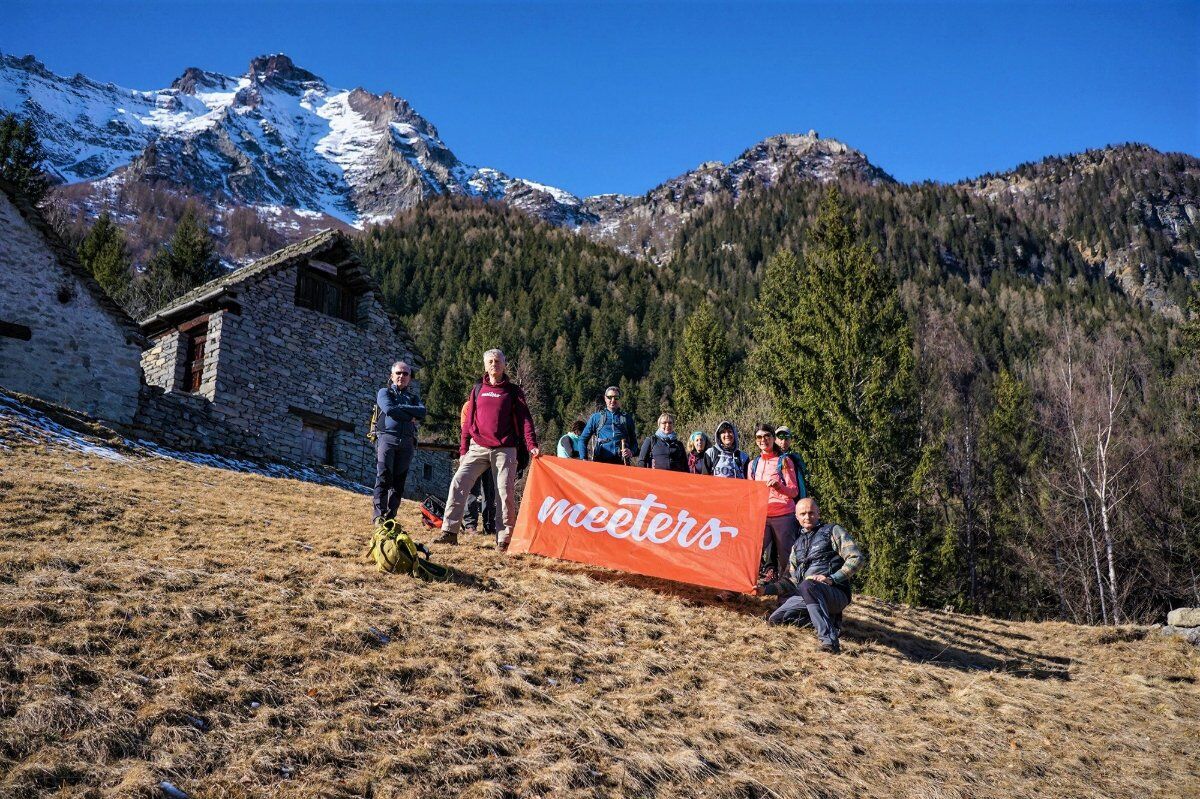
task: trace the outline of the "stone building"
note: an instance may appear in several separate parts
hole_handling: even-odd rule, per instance
[[[141,358],[147,387],[136,423],[167,444],[183,447],[238,451],[267,458],[332,466],[358,482],[370,485],[374,479],[374,452],[366,437],[376,391],[386,383],[391,363],[403,356],[420,364],[412,340],[386,307],[380,291],[354,253],[349,238],[337,231],[325,231],[197,288],[141,322],[141,330],[152,342]],[[415,456],[408,484],[410,499],[445,492],[450,480],[450,463],[444,452],[425,450]]]
[[[146,342],[136,323],[105,292],[53,230],[39,211],[8,185],[0,181],[0,386],[127,426],[135,418],[141,382],[139,360]]]

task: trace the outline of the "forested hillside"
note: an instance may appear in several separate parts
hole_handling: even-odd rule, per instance
[[[919,437],[909,445],[921,451],[905,498],[914,502],[907,561],[921,577],[917,585],[893,575],[893,595],[1008,614],[1059,615],[1092,622],[1151,616],[1155,607],[1197,601],[1197,560],[1200,550],[1195,321],[1182,327],[1173,320],[1196,289],[1195,229],[1185,222],[1195,211],[1194,159],[1156,154],[1150,168],[1134,167],[1140,148],[1121,148],[1114,153],[1079,155],[1073,172],[1062,158],[1019,170],[1025,191],[1060,194],[1059,216],[1033,211],[1009,193],[993,201],[986,192],[968,186],[843,184],[840,188],[859,235],[893,277],[913,335]],[[750,345],[770,327],[764,306],[754,310],[771,252],[797,253],[803,271],[824,190],[811,182],[794,180],[727,205],[707,207],[679,232],[673,269],[681,278],[710,284],[730,326]],[[1177,306],[1131,290],[1124,279],[1088,253],[1137,253],[1145,286],[1167,285]],[[804,296],[779,292],[779,319]],[[1166,177],[1153,165],[1171,160],[1178,172]],[[1083,219],[1113,220],[1098,226]]]
[[[457,436],[458,414],[470,382],[482,373],[481,355],[488,347],[499,346],[514,357],[519,379],[525,387],[543,431],[552,436],[586,409],[590,409],[610,382],[627,388],[627,405],[653,412],[669,400],[670,360],[675,333],[699,292],[671,280],[669,273],[514,210],[473,200],[443,197],[402,213],[388,226],[374,228],[361,238],[360,254],[381,282],[385,294],[406,322],[427,362],[421,376],[431,408],[430,433]]]
[[[959,185],[1072,245],[1117,278],[1124,289],[1134,297],[1168,309],[1184,305],[1192,283],[1200,276],[1200,160],[1182,153],[1163,153],[1145,145],[1129,144],[1028,163],[1006,173],[985,175]]]

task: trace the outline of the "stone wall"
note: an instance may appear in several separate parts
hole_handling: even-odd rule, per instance
[[[457,451],[451,452],[443,448],[420,448],[414,454],[405,488],[405,496],[410,499],[421,501],[429,494],[445,502],[454,469],[454,461],[457,457]]]
[[[147,438],[175,449],[213,453],[234,456],[262,457],[263,447],[257,437],[225,423],[213,415],[211,402],[198,395],[175,391],[166,392],[159,386],[145,385],[141,389],[138,412],[129,431],[135,436]]]
[[[354,480],[373,482],[374,455],[365,438],[377,389],[386,384],[391,362],[409,354],[401,350],[391,320],[370,293],[360,298],[357,324],[298,306],[294,302],[298,267],[294,264],[248,282],[239,297],[241,314],[221,310],[210,317],[206,358],[216,357],[210,392],[207,362],[201,394],[211,397],[214,416],[238,428],[257,432],[269,455],[298,462],[306,460],[301,438],[302,413],[334,422],[340,429],[332,430],[334,464]]]
[[[127,425],[133,420],[139,399],[141,345],[94,295],[79,276],[61,262],[41,231],[34,228],[4,193],[0,191],[0,321],[29,329],[29,340],[0,335],[0,386],[57,403],[99,418]]]
[[[190,395],[180,391],[187,336],[173,330],[157,338],[142,360],[147,382],[167,392],[146,392],[138,425],[171,446],[236,450],[252,456],[297,463],[314,462],[310,451],[307,455],[301,433],[305,425],[327,432],[332,440],[333,465],[350,479],[373,486],[375,467],[374,449],[365,437],[377,390],[386,384],[392,362],[407,355],[387,314],[371,292],[359,298],[356,324],[294,304],[298,265],[292,264],[239,284],[238,310],[217,310],[208,317],[204,368],[199,392]],[[445,496],[451,477],[451,454],[437,450],[418,450],[411,468],[405,495],[418,500],[429,494]]]
[[[159,387],[167,391],[177,389],[181,383],[185,353],[180,351],[185,339],[177,330],[170,330],[152,341],[152,346],[142,353],[141,364],[146,384]]]
[[[141,392],[138,414],[133,425],[123,431],[137,437],[144,437],[173,448],[188,451],[208,452],[228,456],[289,461],[271,453],[274,447],[261,434],[237,428],[215,414],[213,403],[200,395],[174,391],[166,392],[159,386],[143,385]],[[440,447],[418,449],[413,458],[405,491],[405,498],[420,501],[430,494],[444,501],[453,473],[453,458],[457,455]],[[339,468],[347,477],[368,487],[374,484],[374,461],[373,446],[363,438],[364,459],[370,459],[371,470],[353,474]]]

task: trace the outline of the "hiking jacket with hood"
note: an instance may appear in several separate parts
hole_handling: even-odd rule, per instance
[[[714,443],[705,453],[705,466],[707,474],[718,477],[735,478],[745,479],[749,456],[739,449],[739,436],[736,426],[730,421],[726,420],[721,422],[715,430]],[[725,449],[720,440],[721,433],[726,429],[732,430],[734,442],[732,449]]]
[[[472,387],[461,432],[459,454],[464,456],[472,442],[488,448],[520,448],[522,436],[525,448],[531,450],[537,447],[536,435],[531,415],[522,389],[509,381],[506,374],[497,384],[490,383],[486,375]]]
[[[620,458],[622,438],[631,451],[637,442],[633,415],[623,410],[609,411],[607,408],[592,414],[576,444],[577,453],[581,459],[587,459],[587,444],[591,436],[595,435],[596,439],[595,452],[602,452],[616,459]]]

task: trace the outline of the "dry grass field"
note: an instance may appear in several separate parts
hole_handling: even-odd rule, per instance
[[[434,555],[461,571],[455,583],[429,583],[378,573],[362,557],[370,498],[331,487],[218,470],[119,449],[109,458],[14,433],[13,419],[0,414],[0,797],[163,797],[162,781],[193,797],[1077,797],[1200,797],[1200,655],[1186,644],[1140,628],[1103,629],[1011,622],[898,607],[861,597],[848,611],[842,656],[821,655],[810,631],[766,627],[767,600],[712,601],[712,592],[527,556],[499,556],[482,537]],[[418,529],[413,505],[405,516]]]

